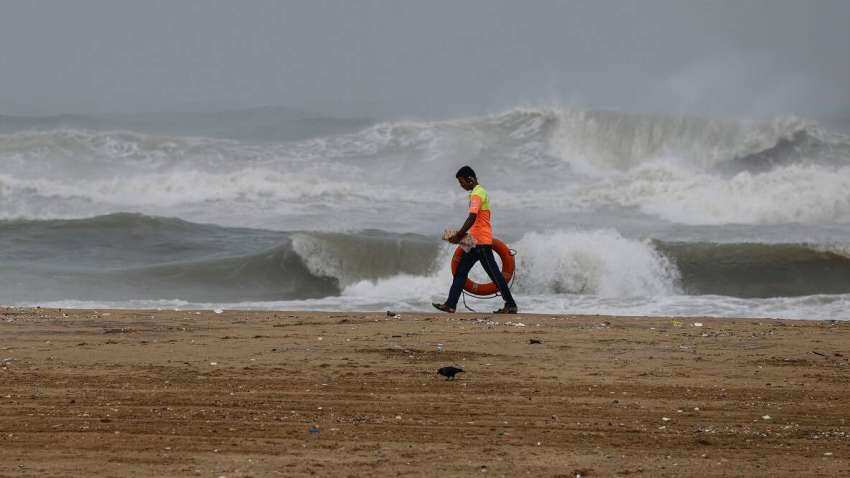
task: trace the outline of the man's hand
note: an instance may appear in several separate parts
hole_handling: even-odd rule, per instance
[[[455,232],[451,235],[447,235],[452,231],[449,228],[444,231],[443,239],[449,242],[454,244],[458,244],[467,236],[467,232],[475,222],[477,215],[474,213],[470,213],[461,229]]]

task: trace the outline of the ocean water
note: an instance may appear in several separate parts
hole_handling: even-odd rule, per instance
[[[443,301],[451,280],[449,263],[453,249],[439,239],[444,227],[457,227],[465,220],[466,195],[453,176],[460,165],[470,164],[490,193],[495,234],[517,251],[517,273],[512,287],[523,312],[850,319],[850,138],[802,118],[784,117],[767,120],[721,119],[552,108],[520,108],[487,116],[425,121],[370,121],[298,116],[275,110],[175,116],[14,118],[0,116],[0,304],[72,307],[227,308],[428,311],[432,301]],[[467,305],[474,310],[498,309],[501,301],[467,298]]]

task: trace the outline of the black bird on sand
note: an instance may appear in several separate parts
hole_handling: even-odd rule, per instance
[[[454,380],[455,375],[459,373],[463,373],[464,370],[456,367],[450,366],[446,366],[448,367],[443,367],[438,370],[438,373],[443,376],[447,377],[447,380]]]

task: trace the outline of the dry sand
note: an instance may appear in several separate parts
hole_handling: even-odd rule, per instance
[[[331,313],[0,309],[0,476],[420,476],[827,476],[850,477],[850,323],[769,320],[626,318],[597,316],[400,314]],[[454,364],[467,369],[453,382],[436,375],[436,368]]]

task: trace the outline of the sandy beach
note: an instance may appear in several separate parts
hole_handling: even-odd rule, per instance
[[[541,315],[334,313],[26,309],[0,309],[0,477],[48,476],[562,476],[850,476],[850,322]],[[444,380],[435,370],[451,364],[466,369],[453,381]]]

